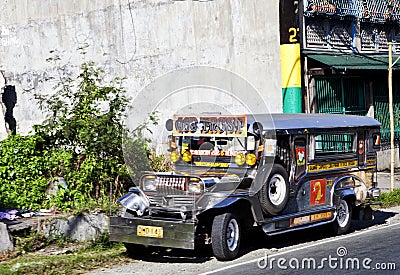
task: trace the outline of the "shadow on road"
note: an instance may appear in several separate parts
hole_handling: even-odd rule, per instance
[[[195,250],[175,249],[163,248],[149,247],[145,249],[144,253],[139,255],[131,256],[126,253],[129,257],[139,260],[147,262],[167,263],[203,263],[208,261],[212,259],[213,255],[210,246],[205,246]]]
[[[296,231],[274,236],[266,236],[259,228],[251,230],[251,232],[247,232],[242,240],[241,249],[239,256],[239,258],[253,251],[261,249],[269,249],[273,250],[295,245],[304,244],[310,242],[317,241],[334,236],[331,230],[331,224],[326,225],[313,228]],[[201,248],[194,250],[155,248],[147,248],[146,253],[133,257],[135,259],[151,262],[166,263],[203,263],[211,260],[213,256],[210,244],[209,246],[202,246]],[[374,219],[365,221],[355,220],[352,221],[352,228],[350,233],[365,229],[373,226],[386,223],[388,219],[396,215],[396,213],[382,210],[373,211]]]
[[[389,218],[393,217],[398,213],[380,210],[375,210],[374,212],[373,210],[373,215],[374,219],[372,220],[357,220],[352,222],[352,226],[353,230],[361,230],[375,225],[384,224],[388,221]]]

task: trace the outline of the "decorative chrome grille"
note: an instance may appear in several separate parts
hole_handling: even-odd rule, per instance
[[[186,191],[187,189],[187,184],[188,178],[186,177],[175,177],[161,176],[163,177],[158,176],[156,182],[156,188],[158,193],[178,193],[174,191]]]
[[[143,185],[146,185],[146,181],[150,181],[152,186],[155,187],[144,191],[151,203],[153,205],[161,207],[176,208],[180,208],[183,206],[189,207],[194,205],[196,198],[198,198],[199,194],[193,194],[189,192],[189,188],[188,186],[190,181],[197,182],[201,184],[203,183],[198,178],[194,177],[171,175],[148,175],[143,178]]]

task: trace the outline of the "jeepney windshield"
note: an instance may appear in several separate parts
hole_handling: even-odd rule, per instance
[[[169,150],[171,153],[170,157],[172,162],[178,170],[190,167],[190,169],[197,168],[209,171],[211,167],[213,170],[228,169],[235,169],[242,170],[254,166],[258,160],[255,151],[257,143],[255,135],[247,131],[247,117],[244,115],[219,115],[204,114],[200,115],[174,115],[174,119],[170,121],[170,125],[166,127],[173,132],[169,137]],[[190,170],[191,174],[194,171]]]
[[[256,153],[255,154],[256,141],[254,136],[244,137],[226,137],[204,136],[182,136],[178,137],[171,137],[172,140],[170,148],[171,156],[171,160],[174,164],[176,169],[184,171],[187,167],[203,169],[213,168],[218,170],[223,169],[237,169],[241,170],[246,169],[255,165],[257,160]]]
[[[246,138],[240,137],[233,137],[229,138],[221,137],[181,137],[179,141],[182,151],[186,150],[190,150],[190,153],[194,155],[234,156],[238,153],[246,151]]]

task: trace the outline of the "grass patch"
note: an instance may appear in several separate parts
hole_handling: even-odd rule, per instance
[[[382,203],[382,207],[384,208],[391,207],[395,206],[400,205],[400,189],[394,189],[394,191],[387,193],[383,193],[378,197],[377,201],[383,202]]]
[[[0,260],[0,274],[82,274],[98,268],[105,268],[121,264],[124,264],[135,261],[125,253],[125,249],[123,245],[119,243],[112,243],[101,244],[101,242],[97,242],[97,243],[89,245],[75,252],[56,255],[44,255],[38,252],[32,253],[26,253],[15,258]]]

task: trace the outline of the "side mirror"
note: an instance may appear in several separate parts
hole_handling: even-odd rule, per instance
[[[169,119],[167,120],[165,125],[167,130],[170,131],[174,130],[173,129],[173,120],[171,119]]]
[[[248,136],[247,139],[246,150],[251,151],[255,150],[256,144],[255,137],[253,136]]]
[[[259,122],[254,122],[252,126],[253,128],[254,133],[260,136],[262,135],[263,129],[263,125]]]

